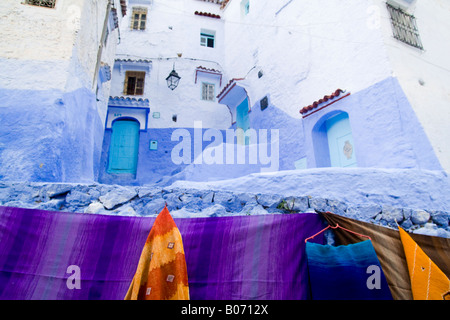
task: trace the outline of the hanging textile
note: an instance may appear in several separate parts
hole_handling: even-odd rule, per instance
[[[341,226],[371,237],[372,243],[385,275],[393,297],[396,300],[412,300],[413,298],[409,274],[405,254],[398,230],[396,230],[344,217],[330,213],[321,213],[320,215],[324,217],[330,225],[334,225],[338,224]],[[412,237],[419,246],[436,264],[444,273],[448,278],[450,275],[450,239],[434,237],[416,234],[411,234]],[[339,230],[334,233],[339,244],[343,245],[356,243],[360,241],[359,237],[353,234]]]
[[[310,298],[307,264],[305,253],[305,239],[311,232],[315,233],[323,228],[323,221],[318,214],[309,214],[242,216],[211,218],[183,219],[176,220],[182,234],[186,253],[189,276],[190,295],[192,300],[301,300]],[[324,242],[323,236],[315,239],[319,244]]]
[[[189,300],[188,276],[182,239],[180,232],[177,227],[166,206],[157,217],[147,239],[141,254],[137,270],[126,296],[124,300]]]
[[[136,271],[143,247],[156,218],[131,217],[67,213],[38,210],[0,207],[0,299],[115,300],[121,300],[125,297]],[[286,300],[309,299],[309,287],[305,251],[305,238],[323,228],[323,221],[318,214],[292,214],[285,215],[243,216],[208,218],[174,219],[182,236],[188,274],[190,300],[222,299],[229,300],[259,299],[274,300]],[[323,243],[323,237],[316,237],[317,243]],[[78,287],[70,285],[81,279]]]
[[[413,296],[414,300],[450,300],[450,280],[428,256],[424,252],[405,230],[399,228],[401,239],[404,249],[409,272]]]
[[[311,286],[312,298],[315,300],[392,300],[392,296],[390,290],[374,249],[370,240],[338,247],[327,245],[323,245],[307,242],[306,245],[306,251],[308,262],[308,268]]]

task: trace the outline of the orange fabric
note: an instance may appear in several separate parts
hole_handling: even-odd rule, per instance
[[[449,299],[450,287],[450,281],[444,273],[439,268],[424,252],[410,236],[408,233],[401,228],[399,228],[401,239],[404,249],[408,267],[410,277],[412,292],[414,300],[445,300]]]
[[[187,269],[182,240],[181,235],[166,206],[157,217],[145,243],[139,262],[137,270],[124,300],[189,300],[189,293]]]

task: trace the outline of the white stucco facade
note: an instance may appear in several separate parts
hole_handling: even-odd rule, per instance
[[[87,1],[83,0],[57,0],[54,8],[48,8],[25,4],[25,1],[5,0],[0,3],[2,44],[0,48],[0,62],[6,75],[0,79],[1,87],[11,89],[22,89],[39,90],[56,89],[64,91],[72,91],[84,86],[92,88],[96,80],[93,76],[97,64],[99,48],[102,42],[102,38],[108,1],[104,0]],[[101,61],[112,64],[114,58],[118,35],[117,31],[110,34],[109,40],[102,50]],[[120,8],[120,1],[114,1],[113,7]]]
[[[394,38],[390,15],[384,0],[329,0],[323,1],[291,0],[275,1],[233,0],[220,3],[196,0],[130,0],[127,15],[121,24],[121,38],[113,71],[111,97],[148,100],[149,113],[146,125],[148,129],[193,128],[196,121],[201,122],[204,128],[224,129],[237,127],[237,108],[247,97],[249,106],[249,126],[256,129],[294,127],[284,138],[286,146],[294,155],[281,155],[287,159],[286,168],[298,168],[294,163],[302,163],[301,168],[312,168],[322,166],[315,151],[313,132],[320,121],[326,120],[316,116],[306,119],[299,111],[338,89],[354,98],[337,104],[330,110],[350,112],[350,125],[357,130],[363,129],[355,140],[361,156],[359,165],[365,167],[443,168],[449,170],[450,150],[444,139],[449,133],[445,125],[448,119],[448,92],[446,88],[449,60],[439,42],[449,36],[428,26],[439,24],[444,31],[450,11],[447,4],[438,0],[427,3],[416,1],[409,7],[403,5],[411,1],[391,0],[394,5],[400,4],[405,11],[416,16],[425,50],[419,50]],[[126,71],[146,71],[143,95],[126,96]],[[167,88],[166,79],[173,67],[182,79],[175,91]],[[144,31],[133,28],[134,8],[146,13]],[[215,98],[208,102],[202,98],[202,87],[205,83],[213,85]],[[278,115],[258,112],[262,98],[279,111]],[[214,35],[214,45],[209,47],[202,43],[202,34]],[[374,151],[378,141],[384,141],[384,148]],[[382,119],[390,112],[394,113],[391,119]],[[430,113],[429,102],[435,105]],[[327,110],[319,112],[326,117]],[[435,11],[437,20],[433,22]]]
[[[127,96],[124,92],[125,72],[132,70],[146,72],[144,94],[133,98],[149,99],[151,111],[148,123],[148,128],[163,128],[194,127],[194,121],[202,121],[205,127],[224,129],[230,127],[230,113],[226,106],[219,104],[216,98],[212,101],[206,101],[202,99],[202,82],[213,83],[215,87],[215,95],[219,94],[220,87],[226,82],[226,75],[223,67],[224,55],[224,20],[196,15],[195,11],[208,12],[219,15],[221,14],[220,6],[210,2],[176,0],[172,1],[152,0],[134,0],[129,3],[127,15],[121,25],[121,41],[117,49],[117,61],[114,69],[111,96]],[[147,18],[145,30],[133,30],[130,26],[133,14],[133,8],[143,8],[147,10]],[[200,46],[200,38],[201,30],[209,30],[214,32],[215,38],[214,48]],[[181,79],[178,87],[173,91],[167,87],[166,78],[174,67]],[[123,60],[136,61],[135,65],[124,65]],[[214,70],[217,74],[206,73],[204,69]],[[147,66],[143,65],[141,60],[152,61]],[[175,115],[178,121],[172,120]]]
[[[416,17],[419,33],[424,49],[420,51],[393,38],[389,14],[384,1],[374,1],[380,15],[380,30],[383,37],[384,47],[388,54],[390,67],[393,75],[398,79],[430,141],[436,154],[445,170],[450,172],[450,132],[448,124],[450,120],[450,63],[450,32],[450,2],[443,0],[422,1],[418,0],[405,10]]]
[[[361,91],[389,77],[398,79],[443,168],[450,171],[450,131],[447,124],[450,120],[450,90],[448,84],[450,80],[449,33],[450,3],[441,0],[423,1],[413,1],[411,6],[404,6],[412,1],[390,1],[394,5],[400,4],[409,13],[415,15],[424,50],[417,49],[394,38],[390,15],[385,1],[378,0],[348,1],[329,0],[323,1],[250,1],[250,13],[242,14],[242,1],[234,0],[228,2],[223,14],[225,21],[225,66],[230,78],[245,78],[252,105],[268,94],[275,105],[295,118],[300,118],[297,111],[338,88],[354,93]],[[260,70],[264,75],[261,79],[257,75]]]
[[[55,0],[53,8],[50,1],[45,3],[15,0],[5,0],[0,2],[0,35],[2,42],[0,49],[0,66],[2,73],[0,80],[0,178],[37,181],[94,181],[98,165],[106,117],[111,75],[110,70],[114,63],[115,51],[119,36],[118,26],[122,17],[122,6],[127,5],[119,0]]]
[[[326,133],[326,122],[337,113],[346,113],[355,138],[354,144],[360,167],[403,168],[450,171],[450,133],[448,129],[450,94],[448,84],[450,79],[449,34],[450,4],[442,0],[414,1],[403,9],[416,18],[423,49],[417,49],[394,38],[390,15],[384,0],[291,0],[269,1],[246,0],[216,1],[190,0],[139,0],[119,1],[57,0],[55,8],[44,8],[25,4],[18,0],[5,0],[0,3],[0,31],[3,41],[0,51],[0,67],[3,71],[0,83],[5,133],[16,126],[14,111],[21,110],[21,116],[37,123],[34,127],[20,121],[25,130],[17,129],[17,139],[8,134],[0,142],[3,151],[4,174],[20,176],[32,167],[39,173],[49,163],[76,178],[74,167],[80,166],[85,175],[94,180],[100,152],[106,164],[109,144],[103,137],[105,129],[111,131],[115,120],[133,118],[140,124],[142,155],[151,141],[157,141],[169,159],[172,146],[171,130],[178,128],[194,130],[199,122],[203,129],[235,129],[243,125],[253,129],[277,129],[286,131],[281,134],[280,169],[287,170],[330,167],[330,160],[321,161],[321,157],[328,154],[328,146],[320,141]],[[130,73],[146,73],[142,79],[142,92],[128,93],[128,77]],[[177,88],[169,90],[166,79],[173,68],[181,78]],[[43,148],[36,148],[27,130],[42,132]],[[156,152],[145,155],[144,167],[153,166],[158,156]],[[319,101],[334,92],[343,92],[331,105]],[[44,178],[50,176],[65,181],[67,174],[50,171],[42,174]],[[38,120],[46,114],[55,116],[50,125]],[[60,165],[57,159],[68,159],[77,163]],[[183,169],[171,168],[161,175],[170,175]],[[117,21],[112,20],[108,9],[115,9]],[[241,106],[248,99],[248,117]],[[61,146],[53,147],[51,140],[61,140]],[[23,160],[28,166],[11,169]],[[84,153],[82,162],[71,155]],[[83,138],[87,130],[88,141],[73,142]],[[45,148],[54,148],[54,153],[47,153]],[[306,107],[312,108],[305,113],[299,113]],[[245,167],[239,174],[249,173]],[[43,154],[31,156],[36,150]],[[394,4],[401,0],[388,0]]]

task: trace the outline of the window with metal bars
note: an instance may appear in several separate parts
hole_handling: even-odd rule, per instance
[[[131,23],[130,25],[132,30],[144,30],[146,29],[147,15],[148,11],[147,8],[135,7],[133,9],[133,13],[131,19]]]
[[[393,28],[394,38],[407,44],[422,50],[424,49],[420,38],[419,31],[417,26],[416,19],[413,15],[407,13],[401,9],[395,7],[388,3],[387,2],[387,7],[391,17],[391,23]]]
[[[126,73],[124,85],[124,94],[127,95],[143,95],[144,93],[145,77],[145,72],[129,71],[126,72]]]
[[[210,101],[214,101],[215,99],[215,84],[205,83],[206,82],[202,83],[202,100]]]
[[[54,8],[56,3],[56,0],[26,0],[25,4],[37,6],[50,8]]]

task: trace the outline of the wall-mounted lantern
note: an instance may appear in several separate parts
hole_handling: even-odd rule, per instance
[[[169,89],[174,90],[178,85],[181,78],[177,73],[175,70],[175,66],[173,66],[173,69],[169,75],[166,79],[167,83]]]

